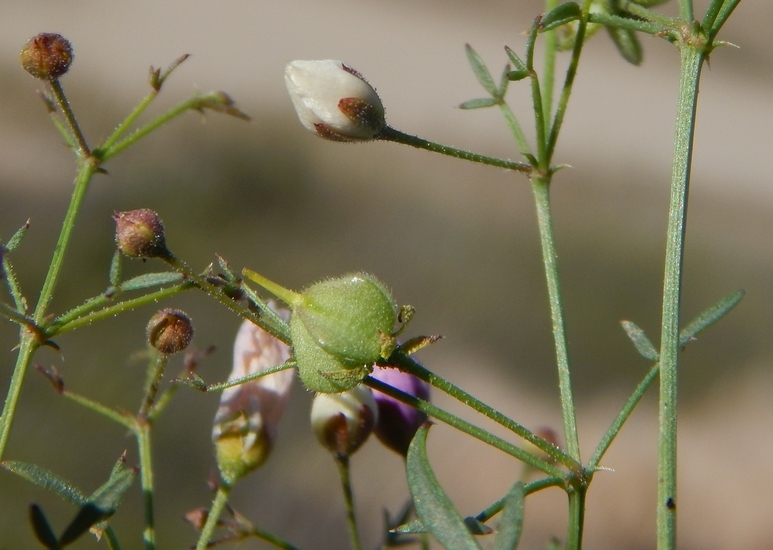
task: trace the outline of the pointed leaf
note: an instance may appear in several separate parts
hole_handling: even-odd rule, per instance
[[[639,65],[643,59],[641,46],[636,35],[635,31],[616,27],[607,26],[606,28],[609,34],[622,56],[630,63],[634,65]]]
[[[542,19],[540,23],[540,31],[545,32],[572,21],[580,19],[582,12],[580,6],[574,2],[568,2],[559,5],[546,14]]]
[[[469,532],[475,535],[487,535],[491,534],[495,531],[490,527],[476,518],[471,516],[463,518],[463,521]]]
[[[3,468],[20,476],[45,489],[53,492],[68,501],[78,505],[84,504],[87,500],[86,496],[76,487],[72,483],[49,471],[33,464],[15,461],[6,461],[1,464]]]
[[[47,549],[56,550],[58,547],[57,539],[42,510],[38,505],[34,504],[30,506],[30,520],[36,537],[41,544],[44,545]]]
[[[18,246],[25,235],[30,226],[30,220],[28,219],[22,227],[14,233],[5,246],[6,251],[11,252],[15,250]]]
[[[504,68],[501,74],[500,79],[498,96],[503,99],[506,94],[507,90],[509,86],[510,80],[508,76],[511,72],[509,63],[507,63]]]
[[[516,71],[528,71],[528,68],[524,61],[509,47],[505,45],[505,50],[509,58],[513,65],[513,69]]]
[[[470,45],[466,43],[465,47],[468,59],[475,75],[477,79],[484,89],[489,92],[492,96],[496,97],[498,95],[498,91],[493,79],[488,69],[483,61],[480,57]]]
[[[95,524],[112,516],[115,512],[123,495],[137,476],[137,469],[125,469],[123,456],[114,466],[107,482],[95,491],[81,507],[75,517],[67,527],[59,540],[61,546],[69,544],[86,532]]]
[[[417,534],[426,533],[427,531],[420,519],[415,519],[411,521],[403,524],[390,530],[390,532],[405,534]]]
[[[458,106],[460,109],[469,110],[474,109],[485,108],[497,105],[498,103],[497,99],[492,97],[490,98],[478,98],[466,101]]]
[[[116,287],[120,284],[122,269],[122,253],[117,248],[112,259],[109,272],[109,281],[111,286]]]
[[[735,307],[745,295],[745,291],[741,290],[737,290],[724,297],[718,302],[700,314],[681,330],[680,335],[680,346],[683,347],[693,339],[698,334],[721,318]]]
[[[499,532],[496,537],[495,541],[494,550],[512,550],[517,548],[521,535],[523,523],[525,492],[525,485],[521,482],[516,482],[506,497],[499,526]]]
[[[624,320],[621,324],[626,333],[640,355],[651,361],[658,361],[659,357],[659,353],[641,328],[634,323],[633,322]]]
[[[506,75],[508,80],[513,81],[518,81],[522,80],[530,75],[530,72],[527,70],[514,70],[516,71],[511,71]]]
[[[428,530],[445,548],[452,548],[456,550],[480,550],[480,546],[464,524],[463,520],[439,484],[431,468],[426,455],[426,439],[428,431],[428,423],[418,430],[409,447],[406,460],[407,479],[417,515]]]
[[[175,272],[162,272],[158,273],[151,273],[138,276],[123,282],[120,287],[122,291],[139,290],[161,285],[180,282],[183,278],[182,274]]]

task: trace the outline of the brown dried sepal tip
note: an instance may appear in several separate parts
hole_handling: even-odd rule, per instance
[[[194,330],[191,319],[183,311],[172,309],[164,309],[155,314],[147,324],[147,335],[150,345],[162,353],[168,355],[180,352],[187,348],[193,336]]]
[[[26,44],[20,54],[21,65],[29,74],[38,79],[52,81],[57,79],[68,71],[73,59],[73,51],[70,42],[60,35],[55,33],[41,33],[31,38]]]
[[[140,209],[131,211],[114,213],[114,218],[116,225],[116,243],[118,247],[126,256],[134,258],[151,258],[158,257],[163,258],[171,255],[166,246],[163,223],[156,212],[148,209]]]

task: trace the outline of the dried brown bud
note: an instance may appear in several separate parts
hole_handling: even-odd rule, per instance
[[[163,223],[156,212],[148,209],[141,209],[131,211],[115,213],[113,217],[116,224],[116,242],[119,249],[127,256],[137,258],[169,257],[170,253],[166,247]]]
[[[56,80],[67,72],[73,60],[73,52],[70,42],[60,35],[55,33],[41,33],[30,39],[20,53],[20,60],[23,68],[35,78],[43,80]]]
[[[183,311],[172,309],[164,309],[155,314],[148,323],[146,330],[149,344],[162,353],[169,355],[183,351],[189,344],[193,336],[194,331],[191,319]]]

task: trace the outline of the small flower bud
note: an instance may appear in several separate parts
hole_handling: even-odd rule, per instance
[[[116,225],[116,243],[118,247],[126,256],[134,258],[142,258],[167,257],[171,255],[166,246],[163,223],[156,212],[148,209],[139,209],[134,211],[118,212],[113,215]]]
[[[317,60],[313,61],[294,61],[288,64],[285,71],[285,80],[287,88],[301,122],[305,127],[321,137],[336,141],[362,141],[375,139],[385,126],[384,108],[376,92],[359,73],[339,61],[333,60]]]
[[[55,33],[41,33],[30,39],[25,45],[20,54],[20,59],[23,69],[37,79],[46,80],[56,80],[67,72],[73,60],[73,52],[70,42],[60,35]]]
[[[218,464],[223,479],[232,483],[262,465],[269,455],[277,436],[278,425],[289,398],[294,369],[286,369],[224,390],[221,396],[220,405],[214,420],[212,437],[215,444]],[[249,321],[244,321],[239,329],[234,346],[233,368],[229,376],[230,381],[285,363],[290,357],[290,348]],[[290,314],[286,309],[278,313],[285,318]]]
[[[312,429],[320,443],[327,449],[336,456],[342,457],[351,455],[363,444],[372,431],[378,416],[377,408],[371,390],[365,386],[360,385],[348,391],[336,394],[321,393],[316,395],[312,403],[311,416]]]
[[[187,348],[193,336],[194,331],[191,319],[183,311],[172,309],[164,309],[155,314],[148,323],[146,331],[149,344],[161,353],[169,355],[180,352]]]
[[[426,414],[390,396],[374,390],[373,395],[378,408],[378,421],[375,428],[375,434],[384,445],[402,455],[406,456],[409,445],[419,427],[428,419]],[[411,374],[401,371],[397,368],[381,367],[375,366],[371,377],[413,396],[423,400],[429,400],[430,388],[428,383]]]

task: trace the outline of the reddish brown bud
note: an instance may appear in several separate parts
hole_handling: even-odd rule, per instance
[[[191,319],[183,312],[179,310],[169,309],[164,309],[155,314],[148,323],[146,331],[149,343],[160,352],[168,355],[183,351],[189,344],[193,336],[194,331]]]
[[[29,74],[38,79],[45,80],[56,80],[67,72],[73,60],[73,52],[70,42],[60,35],[55,33],[41,33],[30,39],[20,53],[20,59],[22,66]]]
[[[115,213],[113,217],[116,224],[116,243],[118,247],[126,256],[137,258],[169,257],[170,253],[166,247],[163,223],[156,212],[148,209],[141,209],[132,211]]]

